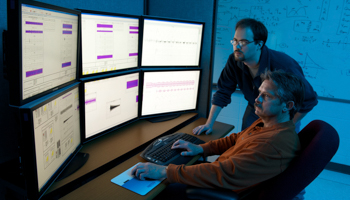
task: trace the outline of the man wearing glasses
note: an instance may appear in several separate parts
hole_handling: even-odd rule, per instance
[[[218,90],[214,95],[212,101],[212,105],[208,119],[206,123],[193,129],[193,133],[198,135],[204,132],[208,134],[212,131],[212,127],[216,119],[223,107],[227,106],[231,101],[231,95],[236,89],[237,84],[248,103],[242,121],[242,130],[250,126],[258,117],[254,112],[254,100],[259,94],[258,89],[262,82],[260,76],[266,70],[273,71],[281,69],[285,71],[293,74],[301,78],[305,85],[305,99],[299,112],[294,116],[293,121],[296,125],[296,131],[298,132],[300,128],[300,120],[318,103],[317,96],[312,87],[305,78],[302,70],[298,63],[292,58],[284,53],[272,50],[265,45],[267,38],[268,32],[265,26],[260,22],[254,19],[247,18],[239,21],[236,25],[234,38],[230,41],[233,46],[234,52],[229,57],[225,67],[222,72],[218,81]]]

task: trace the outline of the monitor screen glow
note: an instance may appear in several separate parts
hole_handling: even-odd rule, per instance
[[[174,112],[190,110],[196,109],[197,103],[198,91],[200,75],[200,70],[188,70],[184,71],[164,71],[148,72],[144,72],[142,104],[141,115],[144,116]]]
[[[136,67],[138,66],[138,42],[139,22],[139,18],[113,16],[109,15],[97,14],[82,13],[81,17],[82,23],[82,75],[87,75],[112,71]]]
[[[21,4],[22,42],[22,100],[23,100],[49,90],[58,86],[76,79],[78,38],[78,15],[31,5]]]
[[[199,66],[199,62],[201,50],[202,35],[203,29],[203,24],[199,24],[182,22],[171,21],[150,19],[144,19],[142,45],[142,49],[141,66]]]
[[[110,78],[102,79],[84,83],[85,87],[85,137],[86,139],[96,135],[106,130],[138,117],[139,74],[138,72],[125,75],[122,75]]]
[[[67,159],[77,148],[81,143],[79,105],[79,90],[76,86],[74,89],[67,92],[37,108],[32,112],[34,132],[35,148],[38,185],[39,192]]]

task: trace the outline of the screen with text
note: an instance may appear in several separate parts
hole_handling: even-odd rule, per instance
[[[22,12],[22,82],[23,89],[22,94],[22,100],[41,93],[56,87],[62,84],[72,81],[76,79],[77,64],[78,26],[78,15],[43,8],[30,5],[22,4],[21,10]]]
[[[39,191],[61,166],[66,160],[76,149],[81,144],[80,135],[80,126],[79,103],[79,91],[77,86],[76,88],[68,92],[63,93],[61,96],[34,110],[32,114],[33,115],[36,160],[37,168],[38,184]]]
[[[138,102],[139,80],[139,72],[130,74],[88,82],[85,83],[85,133],[85,138],[89,138],[106,130],[138,117]]]
[[[202,24],[195,24],[182,22],[166,21],[149,19],[145,19],[144,21],[142,45],[142,51],[141,66],[198,66],[200,57],[203,26]]]
[[[82,23],[82,74],[86,75],[130,68],[137,67],[138,63],[138,46],[139,18],[134,18],[122,17],[82,13],[81,17]]]
[[[145,72],[144,75],[142,101],[142,108],[141,115],[143,116],[180,111],[196,109],[199,83],[200,74],[200,70],[190,71],[174,71],[152,72]]]

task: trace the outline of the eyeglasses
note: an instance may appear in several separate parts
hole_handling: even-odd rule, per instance
[[[241,47],[243,47],[255,41],[256,40],[251,41],[245,40],[236,41],[238,40],[231,40],[230,43],[235,46],[238,45]]]

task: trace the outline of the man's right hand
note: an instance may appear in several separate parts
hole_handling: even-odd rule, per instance
[[[203,148],[199,145],[194,144],[190,142],[186,141],[180,139],[173,143],[171,149],[183,149],[186,151],[182,151],[181,154],[183,156],[193,156],[198,155],[202,153],[203,153]]]
[[[201,125],[193,129],[192,133],[196,135],[199,135],[203,132],[205,132],[206,135],[210,134],[212,131],[212,126],[211,126],[207,124],[203,124],[205,125]]]

